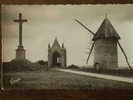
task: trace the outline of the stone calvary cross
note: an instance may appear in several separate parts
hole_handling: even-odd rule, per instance
[[[17,49],[16,50],[16,60],[19,60],[24,61],[26,59],[26,55],[25,52],[26,52],[23,46],[22,37],[22,25],[25,21],[26,22],[28,21],[26,19],[22,19],[22,15],[23,14],[19,13],[19,19],[17,19],[13,20],[13,21],[18,23],[19,25],[19,44]]]
[[[19,13],[19,19],[15,19],[14,22],[17,22],[19,25],[19,46],[22,47],[23,47],[22,38],[22,24],[25,22],[27,22],[27,19],[22,19],[22,15],[23,14]]]

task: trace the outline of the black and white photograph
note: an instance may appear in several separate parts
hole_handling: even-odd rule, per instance
[[[128,89],[133,90],[133,44],[132,46],[133,36],[133,5],[131,4],[112,4],[104,5],[100,4],[94,5],[89,4],[83,5],[16,5],[12,4],[10,5],[2,5],[1,16],[2,42],[2,55],[1,78],[0,82],[1,86],[1,89],[33,89],[37,90],[44,89],[42,90],[48,89],[53,90],[57,89],[70,90],[88,90],[111,89]]]

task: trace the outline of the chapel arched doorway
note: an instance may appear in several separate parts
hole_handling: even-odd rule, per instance
[[[53,59],[52,57],[53,64],[52,62],[53,65],[51,66],[61,66],[61,57],[60,53],[58,53],[57,51],[53,53]]]

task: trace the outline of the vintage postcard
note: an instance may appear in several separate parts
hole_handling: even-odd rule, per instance
[[[89,4],[83,5],[15,5],[2,5],[1,21],[2,23],[2,55],[1,78],[1,89],[52,89],[75,90],[85,90],[112,89],[129,89],[133,90],[133,48],[132,42],[133,22],[133,15],[131,11],[133,10],[133,4],[122,5],[122,4],[115,5],[108,4],[110,5],[93,5]]]

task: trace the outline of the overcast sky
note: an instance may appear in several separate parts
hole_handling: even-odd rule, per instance
[[[86,30],[74,21],[74,17],[78,19],[94,32],[96,32],[104,19],[107,12],[108,16],[108,17],[115,28],[116,30],[119,34],[121,38],[120,42],[125,50],[129,59],[130,62],[133,66],[133,51],[132,53],[133,47],[132,43],[133,37],[133,5],[129,4],[131,5],[3,5],[2,8],[2,28],[3,50],[3,61],[9,61],[15,58],[15,49],[17,48],[18,44],[18,24],[13,22],[14,19],[18,18],[18,13],[22,13],[23,14],[23,18],[28,20],[28,22],[23,24],[23,41],[24,47],[26,50],[26,58],[34,62],[34,61],[41,60],[47,60],[48,50],[48,43],[52,44],[55,38],[56,37],[57,37],[60,44],[63,43],[67,50],[67,64],[85,65],[85,64],[87,57],[87,47],[88,47],[91,40],[92,35],[88,36],[88,31]],[[127,66],[123,55],[120,50],[118,48],[119,65],[126,66]],[[93,53],[89,61],[89,65],[93,65]]]

